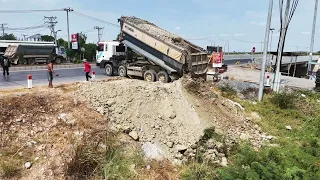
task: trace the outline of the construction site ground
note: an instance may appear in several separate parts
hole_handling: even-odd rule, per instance
[[[250,69],[250,67],[245,68],[238,66],[229,66],[228,71],[223,74],[224,76],[228,76],[230,78],[247,82],[259,83],[260,79],[260,70]],[[282,75],[281,78],[281,87],[285,86],[301,88],[306,89],[313,89],[315,86],[315,82],[316,81],[307,79],[292,77]],[[266,73],[265,77],[269,75],[271,78],[272,73]]]

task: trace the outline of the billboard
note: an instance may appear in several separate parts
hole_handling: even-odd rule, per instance
[[[71,36],[72,42],[71,40],[72,44],[72,49],[77,50],[79,49],[78,42],[79,37],[78,39],[79,35],[77,34],[72,34]]]

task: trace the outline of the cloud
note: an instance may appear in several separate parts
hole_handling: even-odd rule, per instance
[[[240,33],[236,33],[232,36],[244,36],[244,34]]]
[[[220,34],[221,37],[226,36],[231,36],[228,34]]]
[[[309,32],[304,31],[306,32],[301,32],[301,34],[308,35],[311,33]]]
[[[260,22],[259,25],[262,26],[266,25],[266,22]]]
[[[178,26],[174,28],[176,29],[174,30],[180,30],[182,28]]]
[[[253,22],[255,21],[249,23],[252,25],[256,25],[257,23],[258,22]]]

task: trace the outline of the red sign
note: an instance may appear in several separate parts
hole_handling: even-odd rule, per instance
[[[217,53],[213,53],[212,56],[212,60],[211,58],[212,62],[212,66],[215,67],[220,67],[222,66],[223,54],[224,53],[221,52]]]
[[[72,42],[78,42],[78,34],[72,34]]]
[[[256,50],[254,46],[252,49],[252,53],[255,53],[255,49]]]

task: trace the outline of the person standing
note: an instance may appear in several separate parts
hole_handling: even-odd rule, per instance
[[[92,78],[89,74],[91,71],[91,66],[86,59],[83,60],[84,64],[84,69],[85,67],[84,71],[86,76],[86,81],[89,81],[89,77],[91,79]]]
[[[8,58],[4,56],[0,59],[1,61],[1,65],[3,69],[3,76],[7,76],[5,75],[9,76],[9,71],[10,63]]]
[[[54,70],[53,69],[53,64],[54,60],[51,60],[49,64],[48,65],[48,70],[47,75],[49,83],[48,87],[51,88],[53,88],[53,83],[52,85],[53,78],[53,74],[55,74]]]

